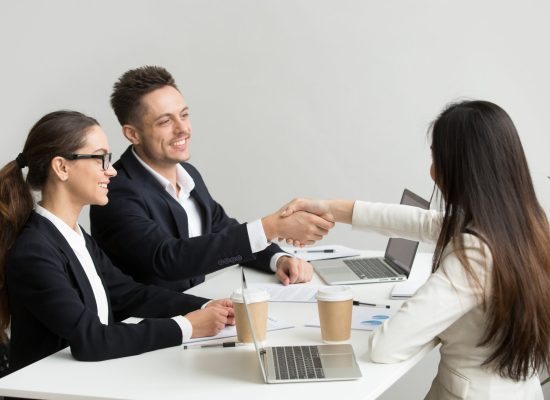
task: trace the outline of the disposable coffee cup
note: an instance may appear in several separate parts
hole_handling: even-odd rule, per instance
[[[254,326],[254,332],[256,336],[256,340],[260,342],[264,342],[266,338],[267,326],[268,308],[269,292],[258,288],[247,288],[245,292],[248,310],[250,314],[250,318],[253,322]],[[252,343],[253,339],[248,318],[246,314],[243,299],[242,289],[234,289],[231,299],[234,305],[235,322],[237,331],[237,336],[239,341],[245,343]]]
[[[351,326],[353,298],[351,287],[347,286],[331,286],[325,288],[319,289],[316,296],[318,308],[322,339],[326,343],[338,343],[348,341],[351,335]]]

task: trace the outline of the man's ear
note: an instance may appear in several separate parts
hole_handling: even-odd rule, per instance
[[[122,126],[122,130],[124,135],[133,145],[137,145],[140,144],[140,136],[137,130],[134,126],[127,124],[126,124]]]
[[[56,156],[51,160],[50,166],[52,170],[54,175],[61,181],[67,181],[69,177],[69,167],[68,163],[66,159],[60,156]]]

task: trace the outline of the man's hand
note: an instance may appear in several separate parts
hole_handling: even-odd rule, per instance
[[[313,272],[313,268],[311,264],[301,259],[285,256],[281,256],[277,261],[277,265],[276,276],[284,286],[285,285],[297,283],[308,282],[312,279]]]
[[[271,241],[277,238],[293,238],[303,244],[313,244],[317,241],[322,239],[334,225],[333,221],[327,220],[314,214],[302,211],[297,211],[286,217],[281,216],[282,210],[279,211],[261,220],[267,240]]]
[[[284,218],[288,218],[300,213],[305,212],[316,215],[323,219],[328,221],[346,223],[351,224],[352,220],[354,201],[348,200],[317,200],[298,198],[293,200],[286,205],[282,207],[280,216]],[[302,247],[307,244],[312,244],[303,240],[296,235],[292,236],[280,237],[286,239],[287,244]]]

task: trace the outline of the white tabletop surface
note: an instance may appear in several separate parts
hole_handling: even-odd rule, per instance
[[[364,378],[355,381],[273,384],[264,383],[254,349],[250,346],[192,350],[182,350],[181,346],[151,352],[136,356],[100,362],[80,362],[73,359],[69,349],[65,349],[12,374],[0,380],[0,395],[28,397],[42,399],[170,399],[184,398],[219,399],[225,397],[243,399],[289,399],[308,396],[318,399],[336,399],[344,395],[349,399],[374,399],[380,395],[425,356],[433,347],[427,348],[408,361],[395,364],[376,364],[369,361],[368,354],[368,331],[354,331],[350,341],[354,349]],[[321,344],[319,328],[303,326],[308,317],[317,313],[316,303],[277,303],[271,302],[269,314],[294,324],[294,328],[269,332],[266,345],[286,345]],[[231,267],[192,289],[188,293],[214,298],[228,297],[234,288],[240,287],[240,269]],[[398,308],[402,301],[390,300],[389,295],[394,283],[353,285],[354,300],[389,304]],[[275,282],[274,276],[247,269],[247,282]],[[414,268],[426,268],[430,261],[430,254],[418,254]],[[318,277],[314,276],[312,284],[323,284]]]

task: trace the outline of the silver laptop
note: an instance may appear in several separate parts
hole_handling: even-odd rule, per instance
[[[333,285],[348,284],[371,283],[390,281],[399,281],[406,280],[410,273],[415,257],[418,246],[418,242],[399,238],[390,238],[387,245],[384,257],[354,258],[321,261],[313,262],[314,269],[327,284]],[[405,188],[400,204],[415,206],[424,209],[429,209],[429,202]]]
[[[241,267],[243,300],[252,335],[255,348],[265,383],[313,382],[318,381],[350,380],[362,378],[362,374],[358,365],[351,345],[347,344],[329,345],[283,346],[265,347],[257,341],[254,329],[253,316],[248,310],[248,303],[245,289],[247,288],[243,267]]]

